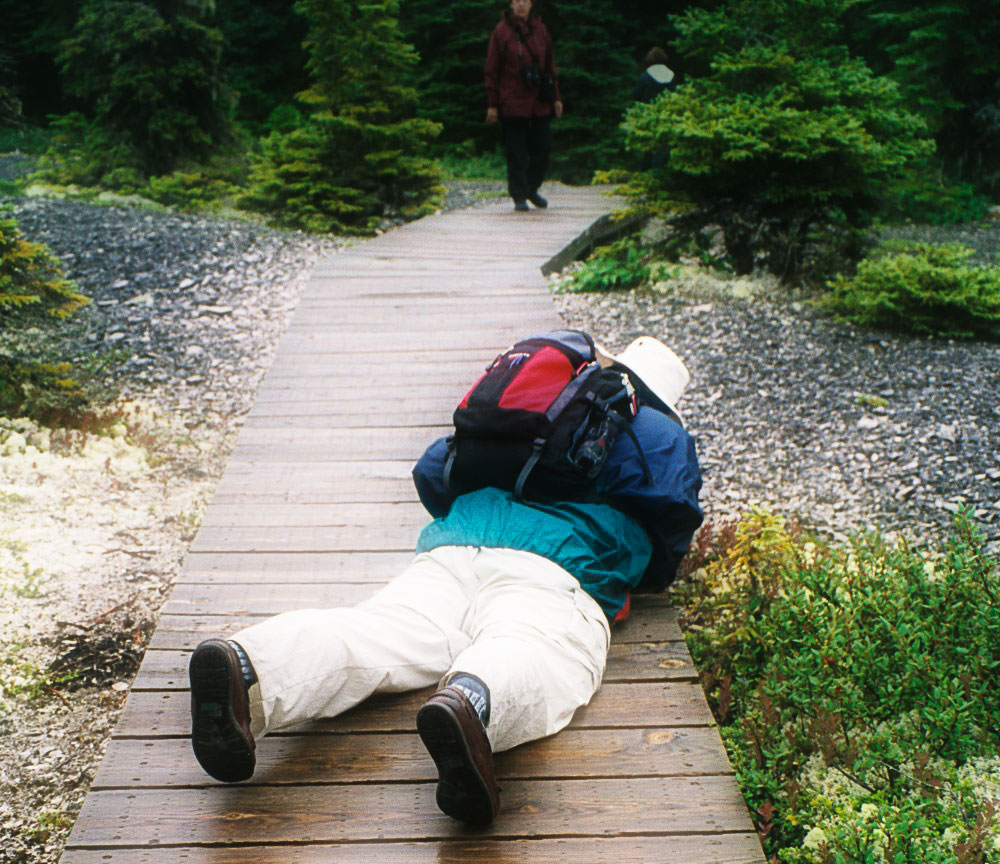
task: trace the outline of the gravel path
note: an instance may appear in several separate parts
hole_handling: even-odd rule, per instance
[[[240,423],[315,260],[342,248],[345,241],[274,231],[248,223],[43,200],[13,200],[16,215],[28,239],[45,243],[66,263],[67,273],[94,301],[68,335],[79,355],[118,349],[123,357],[116,374],[126,394],[163,412],[146,434],[120,443],[120,457],[104,462],[104,450],[66,450],[4,455],[3,438],[15,434],[39,443],[37,430],[0,428],[0,572],[10,549],[45,572],[40,583],[1,584],[0,666],[12,649],[43,666],[59,655],[114,651],[121,661],[88,677],[81,688],[16,697],[5,715],[0,692],[0,864],[54,864],[124,701],[137,642],[146,638],[222,469]],[[958,505],[972,506],[996,553],[1000,547],[1000,345],[927,340],[842,327],[753,283],[686,276],[663,292],[555,296],[567,324],[589,330],[615,350],[645,332],[674,345],[692,371],[692,384],[680,407],[699,445],[706,481],[703,500],[709,519],[720,519],[759,504],[793,514],[835,536],[872,525],[891,532],[938,536]],[[499,192],[499,184],[454,184],[446,207],[475,206]],[[982,248],[998,248],[999,227],[975,233]]]

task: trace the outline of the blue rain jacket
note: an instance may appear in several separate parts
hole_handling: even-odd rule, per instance
[[[613,620],[627,604],[629,590],[660,591],[674,579],[679,564],[704,516],[697,500],[702,481],[694,440],[680,425],[649,406],[642,406],[631,425],[653,477],[647,483],[640,455],[629,435],[619,434],[595,485],[595,501],[546,503],[518,501],[501,490],[480,490],[454,499],[442,480],[448,441],[442,437],[429,446],[412,471],[419,498],[435,521],[424,529],[417,546],[418,552],[444,545],[474,545],[498,548],[518,548],[548,557],[572,574]]]

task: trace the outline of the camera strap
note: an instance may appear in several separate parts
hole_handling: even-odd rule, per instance
[[[515,26],[514,31],[518,47],[518,51],[521,59],[522,68],[526,65],[524,57],[523,49],[526,48],[532,60],[541,73],[543,71],[542,66],[530,43],[523,41],[519,30]]]

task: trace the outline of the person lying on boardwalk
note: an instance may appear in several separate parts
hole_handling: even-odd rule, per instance
[[[225,782],[245,781],[254,773],[256,741],[264,734],[346,711],[372,695],[439,686],[416,714],[416,730],[438,769],[437,804],[445,814],[467,823],[486,824],[500,808],[492,754],[558,732],[597,691],[604,673],[612,625],[628,615],[631,591],[659,591],[672,580],[703,515],[697,501],[702,479],[693,440],[674,409],[690,378],[683,363],[664,343],[642,336],[617,357],[604,353],[604,364],[625,372],[640,397],[629,434],[615,437],[588,499],[537,502],[491,486],[453,496],[447,478],[448,441],[442,438],[430,446],[413,470],[419,496],[434,519],[420,534],[414,558],[404,571],[370,599],[351,608],[309,609],[281,614],[239,632],[231,640],[211,639],[196,647],[190,662],[194,754],[208,775]]]

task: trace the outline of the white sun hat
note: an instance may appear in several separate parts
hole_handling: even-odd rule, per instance
[[[631,342],[622,353],[616,356],[609,353],[600,345],[595,345],[602,365],[621,368],[627,372],[641,400],[655,409],[671,415],[683,425],[676,405],[689,383],[690,375],[684,363],[671,348],[653,337],[643,336]]]

